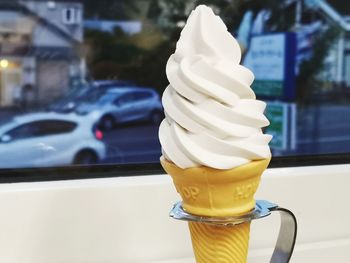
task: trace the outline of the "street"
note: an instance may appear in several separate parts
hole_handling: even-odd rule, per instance
[[[305,109],[299,109],[298,113],[297,132],[297,149],[288,151],[273,151],[274,156],[301,155],[308,155],[334,153],[346,153],[350,152],[350,106],[327,105],[318,107],[309,107]],[[135,124],[119,127],[106,134],[105,141],[108,151],[108,158],[102,163],[126,163],[135,162],[139,163],[152,162],[158,162],[160,154],[160,147],[158,139],[158,127],[146,124]]]
[[[339,153],[350,153],[350,107],[345,105],[324,105],[319,107],[315,106],[304,109],[299,109],[298,113],[297,136],[297,151],[293,154],[316,154]]]
[[[160,155],[160,145],[158,139],[158,126],[144,123],[140,124],[133,124],[120,126],[109,132],[106,131],[104,141],[107,148],[107,158],[101,162],[103,163],[143,163],[158,162]]]
[[[334,153],[350,153],[350,106],[336,105],[324,105],[317,107],[316,106],[298,109],[297,133],[296,137],[297,147],[295,150],[283,151],[277,151],[273,149],[273,156],[304,155],[308,155]],[[116,127],[111,131],[104,133],[104,142],[107,148],[107,158],[100,162],[106,164],[141,163],[147,163],[158,162],[161,154],[158,138],[158,126],[146,123],[136,123]],[[6,111],[2,110],[0,113],[0,124],[17,115],[17,111]]]

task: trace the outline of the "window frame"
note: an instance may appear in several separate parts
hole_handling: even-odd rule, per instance
[[[37,182],[69,180],[88,179],[137,176],[146,175],[154,175],[165,174],[165,172],[159,163],[133,163],[129,164],[105,164],[85,166],[70,166],[42,168],[22,168],[0,169],[0,184],[5,183]],[[350,153],[343,154],[332,154],[310,155],[306,155],[279,157],[273,157],[268,168],[289,168],[307,166],[335,165],[338,164],[350,164]]]
[[[79,8],[75,7],[66,7],[62,9],[62,20],[63,24],[68,25],[76,25],[81,23],[82,17],[81,11]],[[68,14],[70,15],[68,19]]]

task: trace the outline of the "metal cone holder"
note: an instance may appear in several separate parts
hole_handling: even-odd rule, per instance
[[[279,212],[281,219],[280,229],[277,241],[270,263],[288,263],[292,255],[294,249],[297,233],[297,223],[296,218],[292,212],[287,209],[279,207],[278,205],[262,200],[257,200],[256,203],[255,209],[249,213],[241,216],[233,217],[209,217],[199,216],[187,213],[182,206],[182,202],[176,203],[170,213],[171,217],[178,220],[189,221],[216,225],[227,226],[235,225],[269,216],[273,212]]]

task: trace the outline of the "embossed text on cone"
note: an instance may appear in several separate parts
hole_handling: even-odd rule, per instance
[[[220,170],[207,167],[197,167],[185,169],[180,168],[161,157],[161,162],[163,167],[169,175],[171,175],[176,188],[183,200],[183,208],[189,213],[202,216],[220,217],[241,215],[250,212],[255,206],[254,195],[258,187],[261,175],[268,166],[270,159],[255,161],[249,163],[229,170]],[[212,262],[225,263],[234,262],[245,263],[247,256],[249,237],[250,223],[246,223],[234,226],[217,226],[206,224],[191,222],[189,225],[193,247],[197,263],[207,263]]]

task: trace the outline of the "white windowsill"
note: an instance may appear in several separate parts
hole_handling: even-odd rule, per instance
[[[79,262],[100,263],[105,262],[190,263],[194,262],[186,223],[169,219],[168,214],[173,203],[179,199],[169,177],[165,175],[150,176],[29,183],[7,184],[0,185],[0,206],[2,213],[0,220],[0,262],[12,263],[46,263]],[[348,188],[350,184],[349,165],[270,169],[265,172],[256,199],[265,199],[276,203],[293,211],[298,218],[299,230],[296,251],[291,262],[329,262],[337,258],[337,263],[348,262],[348,253],[350,246],[350,212],[346,209],[350,195]],[[279,221],[278,215],[253,222],[252,229],[249,262],[268,262],[277,234]]]

